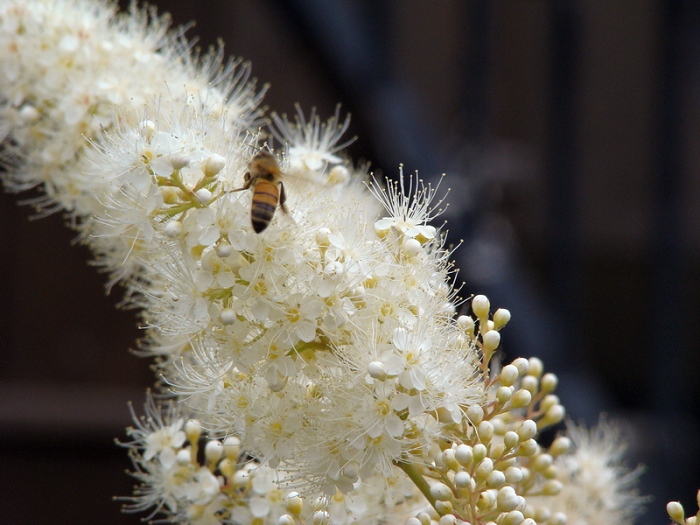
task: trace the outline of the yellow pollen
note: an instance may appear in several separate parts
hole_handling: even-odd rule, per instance
[[[287,317],[290,322],[294,323],[298,322],[301,318],[300,311],[296,308],[290,308],[287,314]]]
[[[152,151],[150,150],[146,150],[141,153],[141,160],[144,164],[148,164],[152,161],[154,156]]]
[[[279,421],[275,421],[270,424],[270,430],[272,434],[278,436],[282,434],[283,430],[283,426]]]
[[[254,284],[253,289],[254,291],[257,295],[264,296],[267,294],[267,285],[262,281],[258,281]]]

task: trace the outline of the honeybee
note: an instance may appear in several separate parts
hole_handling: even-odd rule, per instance
[[[289,213],[285,206],[286,196],[282,178],[283,174],[277,162],[271,152],[261,151],[254,155],[249,163],[248,170],[244,176],[244,185],[240,188],[231,191],[234,192],[241,191],[252,188],[253,192],[251,211],[251,220],[254,231],[259,234],[268,227],[278,206],[286,213]]]

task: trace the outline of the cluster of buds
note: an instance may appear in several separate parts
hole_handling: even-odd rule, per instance
[[[500,308],[491,315],[489,301],[484,295],[471,298],[472,316],[459,316],[457,323],[480,350],[480,367],[487,395],[484,403],[471,405],[466,411],[467,421],[452,437],[441,442],[441,451],[431,468],[425,468],[422,474],[433,481],[426,489],[426,496],[433,506],[435,513],[420,513],[406,522],[411,525],[426,525],[437,519],[440,525],[450,525],[455,523],[517,525],[562,525],[567,519],[562,512],[552,512],[544,505],[532,505],[526,500],[528,496],[556,496],[562,489],[556,458],[570,451],[571,443],[567,437],[559,437],[545,450],[536,439],[542,430],[563,421],[565,411],[554,392],[558,379],[551,373],[544,374],[541,360],[518,358],[495,373],[493,369],[493,358],[500,344],[500,329],[510,320],[510,312]]]
[[[672,501],[667,504],[666,510],[669,516],[673,521],[675,523],[681,525],[696,525],[700,524],[700,509],[695,515],[686,518],[684,509],[682,505],[679,501]],[[697,496],[698,507],[700,508],[700,491],[698,491]]]
[[[139,417],[131,410],[135,425],[126,430],[132,441],[119,444],[128,448],[135,470],[131,473],[140,483],[131,497],[116,498],[125,502],[124,512],[151,512],[146,521],[156,516],[168,523],[185,523],[193,525],[229,524],[274,525],[325,525],[358,522],[383,523],[389,516],[404,512],[404,508],[417,509],[425,504],[419,491],[396,469],[396,475],[364,484],[350,497],[338,492],[331,498],[308,498],[289,488],[279,488],[284,481],[284,473],[262,464],[243,450],[239,439],[233,435],[220,440],[209,437],[199,421],[182,417],[181,406],[171,400],[160,405],[149,393],[145,406],[145,415]]]
[[[129,447],[130,456],[136,469],[132,474],[142,484],[134,490],[134,497],[120,498],[127,501],[124,507],[125,512],[139,512],[154,508],[149,518],[160,512],[171,523],[239,523],[252,523],[271,514],[282,523],[293,524],[302,515],[303,501],[294,491],[283,492],[273,484],[273,471],[242,452],[239,439],[233,435],[221,440],[208,438],[199,420],[182,418],[175,404],[171,402],[159,406],[149,394],[145,407],[146,415],[139,418],[134,415],[136,426],[126,430],[133,440],[122,445]]]

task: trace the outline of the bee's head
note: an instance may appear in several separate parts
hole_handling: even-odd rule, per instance
[[[253,156],[250,163],[250,167],[251,171],[260,172],[266,172],[275,175],[280,175],[280,168],[274,156],[270,152],[264,151],[260,151]]]

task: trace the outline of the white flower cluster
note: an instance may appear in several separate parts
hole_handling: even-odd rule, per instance
[[[564,491],[559,458],[570,451],[562,437],[546,452],[536,441],[540,431],[563,420],[565,411],[553,393],[557,380],[535,359],[517,359],[496,373],[491,362],[510,314],[503,308],[492,313],[484,295],[471,298],[472,315],[455,318],[456,299],[450,283],[451,269],[440,233],[428,223],[436,214],[435,189],[402,175],[384,191],[375,183],[366,188],[364,173],[342,158],[340,140],[349,123],[337,114],[324,124],[317,116],[275,117],[269,136],[261,130],[260,93],[248,79],[248,68],[237,63],[221,66],[221,52],[199,61],[190,58],[185,40],[167,35],[167,21],[137,10],[115,19],[115,7],[90,0],[5,0],[0,6],[0,120],[7,187],[16,191],[41,184],[46,195],[36,203],[42,210],[65,210],[111,280],[127,287],[126,304],[141,308],[147,332],[142,352],[156,357],[161,384],[179,401],[160,410],[151,399],[130,435],[136,477],[142,483],[128,508],[160,512],[173,523],[344,523],[359,519],[364,523],[560,525],[568,506],[528,501],[531,495],[553,500]],[[251,226],[251,210],[263,218],[263,228]],[[266,157],[264,168],[250,159]]]
[[[130,448],[130,455],[136,469],[134,475],[141,483],[132,497],[118,498],[127,502],[124,507],[126,512],[150,512],[149,519],[159,513],[168,517],[168,522],[197,525],[226,524],[291,525],[304,522],[304,517],[311,517],[311,522],[341,525],[352,523],[403,523],[396,517],[410,515],[426,505],[420,492],[397,468],[391,476],[360,485],[349,496],[338,493],[329,499],[304,499],[295,491],[278,487],[279,474],[245,454],[237,437],[230,436],[222,441],[204,438],[200,421],[192,419],[186,422],[175,403],[169,402],[162,406],[157,405],[149,394],[145,407],[145,416],[139,417],[133,414],[136,427],[127,430],[133,441],[122,444]]]

